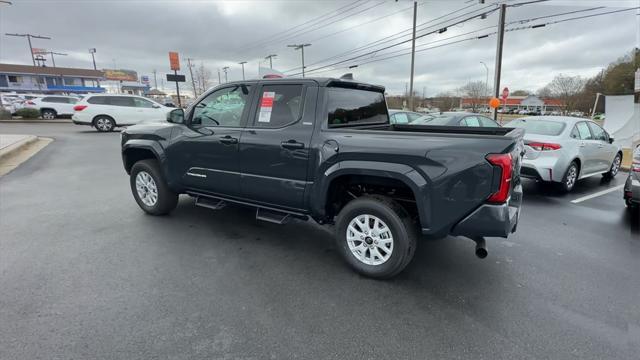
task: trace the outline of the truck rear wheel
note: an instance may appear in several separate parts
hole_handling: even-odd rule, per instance
[[[340,212],[337,217],[335,235],[338,248],[347,263],[356,271],[366,276],[374,278],[390,278],[401,272],[412,259],[416,246],[417,232],[415,227],[406,211],[392,200],[382,196],[364,196],[348,203]]]
[[[150,215],[164,215],[169,213],[177,206],[178,198],[178,194],[170,190],[161,172],[156,160],[147,159],[136,162],[133,166],[130,173],[130,184],[133,195],[140,208]]]

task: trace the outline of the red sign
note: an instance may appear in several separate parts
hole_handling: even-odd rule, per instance
[[[179,56],[177,52],[169,52],[170,68],[172,70],[180,70]]]
[[[505,87],[502,92],[502,97],[503,101],[507,101],[505,100],[507,99],[509,95],[509,91],[508,87]]]

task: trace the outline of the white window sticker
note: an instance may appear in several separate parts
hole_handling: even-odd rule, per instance
[[[270,92],[264,91],[261,101],[258,122],[266,122],[266,123],[270,122],[271,115],[273,106],[273,102],[275,97],[275,92]]]

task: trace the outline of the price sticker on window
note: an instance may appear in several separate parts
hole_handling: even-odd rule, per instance
[[[275,92],[269,92],[265,91],[263,93],[260,105],[260,109],[258,121],[259,122],[267,123],[270,122],[275,94]]]

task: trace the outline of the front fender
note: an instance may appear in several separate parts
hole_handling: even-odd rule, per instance
[[[162,168],[166,175],[165,161],[166,155],[164,149],[161,144],[156,141],[147,139],[130,139],[123,143],[122,148],[122,157],[123,165],[128,174],[129,170],[127,168],[127,152],[133,149],[142,149],[147,150],[153,153],[155,157],[161,165]]]

